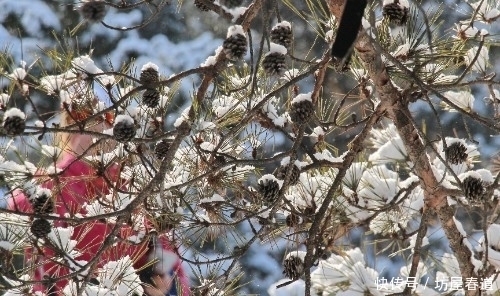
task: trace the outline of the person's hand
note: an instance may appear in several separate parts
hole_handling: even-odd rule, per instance
[[[164,296],[169,292],[171,288],[173,283],[173,279],[167,274],[165,275],[153,275],[151,278],[151,283],[153,283],[153,285],[149,284],[145,284],[144,287],[144,294],[148,296]]]

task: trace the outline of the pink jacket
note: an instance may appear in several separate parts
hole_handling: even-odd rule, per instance
[[[55,198],[55,212],[62,217],[72,214],[85,214],[84,203],[89,202],[98,197],[109,193],[109,189],[104,177],[97,176],[97,171],[88,163],[82,160],[76,160],[74,156],[67,153],[56,163],[57,167],[65,170],[59,177],[59,189],[53,187],[56,183],[52,180],[45,181],[41,186],[51,190]],[[180,287],[182,291],[177,290],[173,295],[184,296],[189,296],[189,287],[187,277],[181,265],[181,261],[177,255],[176,248],[164,235],[160,235],[156,245],[146,242],[136,245],[128,243],[124,239],[100,255],[97,267],[101,267],[109,261],[115,261],[128,255],[133,260],[136,271],[142,269],[152,272],[151,268],[144,269],[145,264],[155,259],[159,262],[155,267],[153,274],[168,274],[176,280],[172,287]],[[68,281],[64,279],[56,279],[69,273],[68,268],[56,262],[49,260],[54,253],[51,249],[44,247],[43,254],[31,249],[26,252],[27,261],[37,267],[34,276],[34,280],[41,280],[48,275],[56,281],[51,289],[40,284],[34,286],[34,291],[50,292],[54,295],[62,295],[61,291],[67,285]],[[72,238],[77,241],[76,249],[82,254],[74,259],[89,261],[93,259],[107,236],[112,230],[114,225],[101,221],[90,221],[74,227]],[[29,213],[33,213],[32,204],[21,190],[14,192],[14,197],[8,201],[8,209]],[[109,168],[105,173],[108,180],[119,180],[118,164]],[[120,237],[125,238],[134,233],[130,226],[124,225],[120,230]],[[59,221],[54,221],[54,227],[65,227],[66,223]],[[56,194],[56,190],[60,190],[60,194]],[[141,274],[142,280],[145,274]]]

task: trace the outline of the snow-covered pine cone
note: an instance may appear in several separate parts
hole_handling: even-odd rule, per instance
[[[286,56],[281,53],[275,52],[271,52],[266,55],[263,60],[262,64],[265,72],[269,75],[282,75],[286,68],[285,59]]]
[[[202,11],[208,11],[211,9],[202,2],[204,1],[196,0],[195,0],[194,3],[195,6]],[[210,0],[210,2],[214,2],[214,0]]]
[[[314,112],[314,106],[311,100],[303,100],[301,101],[292,103],[291,109],[289,113],[291,119],[294,123],[299,124],[303,124],[307,123]]]
[[[287,48],[289,48],[292,43],[293,37],[293,35],[290,24],[287,22],[281,22],[272,28],[270,34],[272,43],[273,42],[279,44]]]
[[[105,17],[106,11],[106,6],[104,2],[105,1],[97,0],[88,0],[84,2],[80,8],[80,11],[83,17],[87,20],[91,22],[100,22]]]
[[[34,219],[30,228],[31,233],[37,238],[41,238],[47,236],[51,231],[52,227],[50,223],[50,222],[45,219]]]
[[[457,164],[462,163],[466,161],[468,157],[468,155],[466,152],[467,148],[460,142],[455,142],[445,148],[445,157],[446,159],[449,163],[457,165]]]
[[[284,265],[284,270],[283,272],[285,275],[287,277],[294,280],[299,278],[302,274],[304,271],[304,264],[303,260],[299,257],[294,255],[290,255],[284,260],[283,267]]]
[[[142,99],[142,103],[147,106],[151,108],[153,108],[157,107],[160,100],[160,93],[158,90],[154,89],[147,89],[143,94]]]
[[[32,204],[34,212],[38,214],[49,214],[53,213],[54,209],[54,203],[50,196],[46,193],[42,193],[34,196],[33,201],[32,199]]]
[[[115,121],[115,123],[113,129],[113,135],[116,140],[123,143],[127,142],[131,140],[135,137],[136,129],[134,122],[134,121],[130,116],[126,115],[118,115]]]
[[[147,67],[141,71],[140,78],[140,80],[141,84],[148,88],[152,88],[156,85],[155,84],[159,82],[159,74],[157,70],[153,67]]]
[[[262,196],[264,200],[268,202],[272,202],[275,200],[279,193],[280,187],[277,181],[273,179],[269,178],[267,178],[259,180],[259,186],[258,190],[259,192]]]
[[[164,139],[158,142],[157,142],[154,148],[154,151],[155,155],[158,159],[162,159],[166,156],[171,145],[171,141],[167,140],[168,139]]]
[[[394,0],[394,2],[386,4],[383,7],[383,16],[389,19],[390,22],[396,25],[403,25],[407,22],[409,10],[408,7],[404,6],[400,4],[399,0]]]
[[[241,6],[243,2],[243,0],[225,0],[221,3],[223,3],[223,5],[229,8],[232,8]]]
[[[285,222],[288,227],[295,227],[301,224],[303,221],[302,217],[294,213],[290,213],[290,214],[286,216],[285,221]]]
[[[247,40],[245,36],[241,34],[235,34],[226,38],[223,43],[223,48],[224,52],[229,59],[233,60],[237,60],[243,58],[247,51]]]
[[[298,183],[300,175],[300,169],[294,164],[292,164],[291,167],[289,182],[290,185],[295,185]],[[290,165],[285,165],[287,166],[281,166],[275,169],[273,173],[273,175],[277,178],[281,180],[284,180],[286,175],[287,170]]]
[[[468,200],[475,201],[479,201],[483,196],[485,189],[482,180],[479,179],[471,176],[467,176],[462,182],[463,190],[465,196]]]
[[[4,114],[2,126],[5,131],[7,135],[14,136],[22,134],[25,128],[25,121],[26,117],[25,115],[20,109],[16,108],[11,108],[4,113]]]
[[[211,164],[215,167],[220,167],[225,165],[226,164],[226,160],[224,156],[222,155],[217,155],[212,159]]]

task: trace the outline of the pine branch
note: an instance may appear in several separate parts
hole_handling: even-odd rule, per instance
[[[308,233],[307,254],[304,261],[305,271],[305,288],[306,296],[311,296],[311,273],[310,268],[313,264],[317,256],[314,252],[315,248],[322,240],[318,235],[322,227],[323,220],[335,195],[335,193],[340,187],[343,179],[348,169],[352,164],[357,156],[364,150],[363,143],[366,139],[370,131],[373,127],[383,116],[384,112],[379,106],[369,118],[362,131],[350,142],[348,151],[344,157],[344,160],[341,167],[338,171],[336,176],[322,204],[314,216],[314,219]]]
[[[442,225],[459,262],[460,268],[462,273],[463,279],[477,276],[474,272],[474,267],[470,259],[473,255],[469,249],[462,243],[462,238],[453,221],[454,214],[454,210],[446,205],[446,197],[442,192],[439,182],[434,175],[430,162],[425,151],[425,147],[421,139],[418,131],[415,127],[408,106],[408,102],[402,94],[393,84],[385,66],[382,63],[380,58],[381,54],[373,44],[373,41],[365,34],[361,34],[355,44],[356,51],[368,72],[368,74],[374,84],[381,101],[379,106],[394,123],[404,143],[410,158],[414,166],[413,171],[419,177],[421,186],[425,193],[425,201],[426,207],[425,211],[429,210],[438,212]],[[328,4],[333,14],[338,17],[342,6],[341,1],[335,0],[331,0]],[[466,291],[466,295],[476,295],[478,291]],[[306,289],[308,288],[306,281]]]

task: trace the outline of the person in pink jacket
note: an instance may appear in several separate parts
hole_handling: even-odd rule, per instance
[[[79,214],[83,215],[88,214],[84,206],[105,195],[110,193],[110,183],[119,188],[125,188],[128,180],[120,180],[119,164],[110,165],[103,173],[79,155],[87,152],[91,142],[91,136],[77,134],[73,134],[62,141],[67,144],[56,163],[56,167],[63,172],[56,177],[45,181],[39,185],[51,191],[54,211],[59,217],[74,217]],[[177,253],[177,249],[165,234],[151,235],[154,239],[145,239],[139,243],[132,243],[126,239],[136,233],[129,225],[124,225],[120,228],[117,243],[99,254],[96,268],[100,268],[110,261],[116,261],[127,256],[134,262],[133,266],[138,272],[144,291],[144,295],[151,296],[169,295],[174,296],[188,296],[190,292],[187,277],[181,265],[181,261]],[[44,292],[50,295],[63,295],[63,290],[69,282],[67,276],[70,272],[70,268],[50,258],[54,255],[54,249],[49,247],[28,249],[26,253],[26,262],[35,268],[33,280],[40,281],[45,280],[45,284],[35,284],[32,290]],[[90,262],[97,256],[102,244],[115,225],[104,220],[93,220],[76,225],[71,238],[77,241],[75,249],[81,254],[74,259]],[[28,213],[34,212],[33,203],[22,190],[16,190],[8,203],[8,209]],[[104,120],[93,127],[94,130],[101,130],[109,125]],[[68,227],[66,222],[54,220],[54,227]],[[145,221],[146,229],[152,223]],[[47,284],[47,279],[52,280]]]

